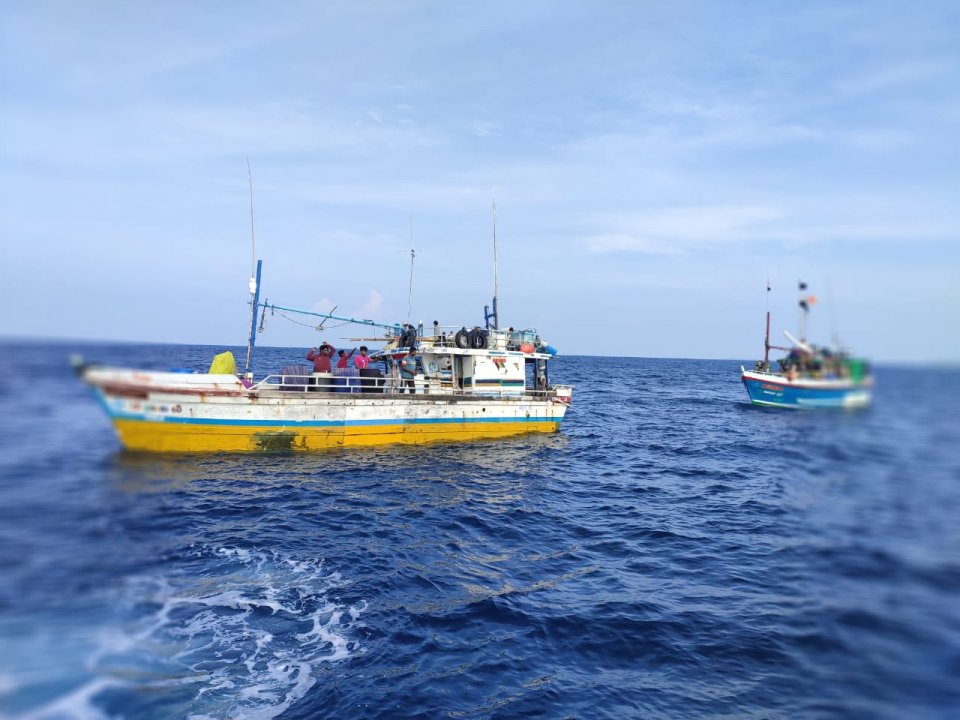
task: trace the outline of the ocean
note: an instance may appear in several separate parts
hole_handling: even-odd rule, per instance
[[[860,411],[799,412],[751,407],[739,379],[739,361],[558,356],[551,379],[577,386],[561,433],[472,443],[271,455],[153,456],[124,453],[93,395],[70,371],[68,355],[141,368],[205,368],[219,347],[5,341],[0,352],[0,718],[957,718],[960,709],[960,370],[879,367],[873,407]],[[267,372],[301,359],[304,349],[257,349],[257,367]]]

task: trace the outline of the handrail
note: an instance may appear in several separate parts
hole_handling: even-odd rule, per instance
[[[379,378],[352,376],[285,374],[269,374],[247,389],[250,394],[265,390],[305,393],[310,392],[324,392],[330,394],[386,395],[390,396],[403,395],[407,389],[396,379],[389,376]],[[523,398],[546,399],[558,396],[557,388],[570,386],[556,385],[540,390],[526,387],[513,389],[503,388],[464,389],[455,387],[451,380],[419,375],[415,394],[422,397],[439,396],[452,396],[464,398]],[[381,392],[368,392],[375,387]],[[335,380],[346,381],[337,384]]]

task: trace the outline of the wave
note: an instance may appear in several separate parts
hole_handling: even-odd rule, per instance
[[[140,575],[127,579],[111,616],[97,626],[78,629],[94,638],[86,654],[74,663],[86,669],[73,677],[70,689],[21,712],[21,717],[33,720],[113,717],[112,708],[123,708],[122,715],[204,718],[274,718],[305,696],[317,680],[321,665],[340,662],[364,651],[356,636],[366,603],[341,604],[330,594],[348,584],[339,573],[325,571],[323,559],[302,559],[270,549],[194,546],[166,572]],[[7,695],[29,695],[29,679],[7,678]]]

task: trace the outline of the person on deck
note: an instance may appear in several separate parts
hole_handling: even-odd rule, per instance
[[[306,356],[306,360],[314,362],[314,372],[323,372],[327,373],[331,372],[331,358],[334,352],[334,348],[326,342],[320,346],[319,350],[315,347],[310,350]]]
[[[343,350],[338,351],[338,359],[336,367],[339,369],[348,369],[348,361],[350,357],[355,353],[355,349],[348,354]]]
[[[414,380],[417,369],[417,365],[416,348],[411,348],[408,353],[400,362],[400,369],[401,381],[400,394],[402,394],[407,387],[411,395],[416,393]]]
[[[363,370],[369,368],[370,359],[368,355],[368,348],[365,346],[360,346],[359,350],[360,354],[354,359],[354,366],[359,370]]]

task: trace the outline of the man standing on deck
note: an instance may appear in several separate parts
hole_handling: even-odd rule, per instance
[[[314,362],[314,372],[318,372],[331,373],[331,357],[334,352],[334,348],[326,342],[320,346],[319,350],[315,347],[310,350],[306,356],[306,360]]]
[[[417,369],[416,348],[411,348],[408,353],[400,362],[401,385],[400,390],[401,395],[405,388],[409,388],[411,394],[416,394],[414,379]]]
[[[354,359],[354,365],[359,370],[363,370],[369,368],[370,359],[367,354],[369,349],[365,346],[360,346],[359,350],[360,354]]]

